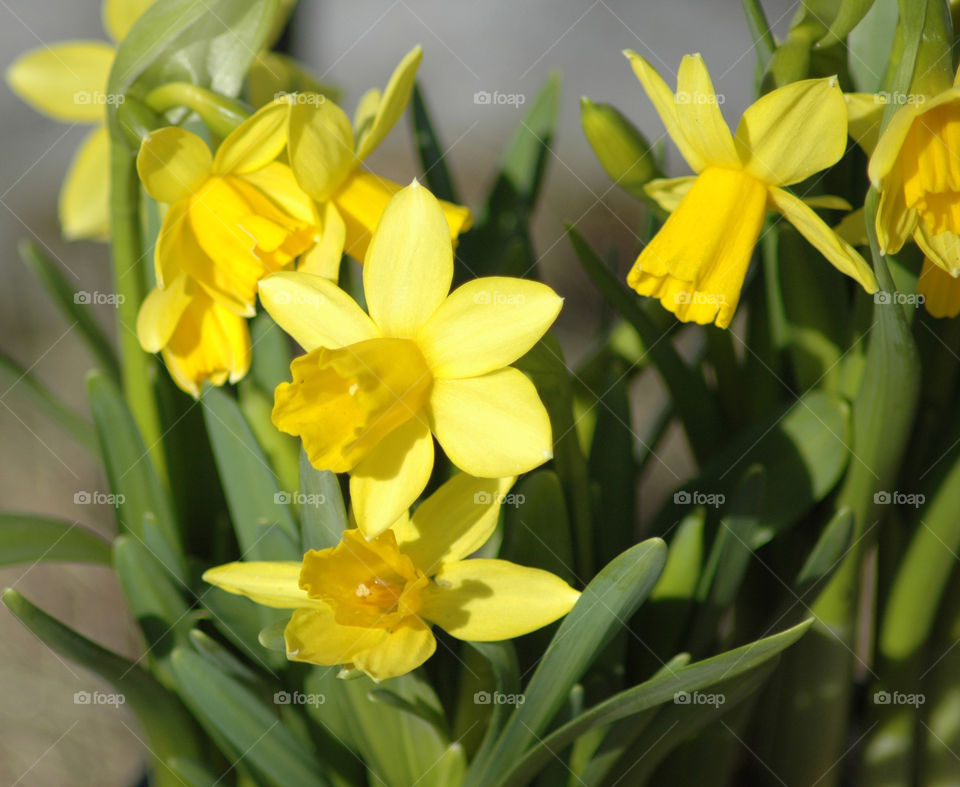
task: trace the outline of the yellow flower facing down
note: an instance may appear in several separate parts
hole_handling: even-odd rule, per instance
[[[409,101],[422,53],[419,45],[407,54],[392,74],[384,91],[372,88],[361,99],[356,110],[353,126],[345,112],[332,101],[318,94],[302,93],[292,97],[289,150],[291,167],[304,191],[325,206],[329,231],[340,235],[342,249],[362,263],[377,222],[390,199],[402,186],[361,169],[360,164],[384,139],[403,113]],[[472,220],[469,210],[462,206],[442,202],[452,239],[469,228]]]
[[[811,79],[791,84],[765,95],[745,111],[733,136],[725,123],[707,70],[700,55],[685,56],[679,69],[676,95],[643,57],[629,50],[625,54],[676,145],[696,176],[650,181],[645,191],[672,214],[641,253],[628,276],[628,284],[640,294],[655,297],[681,320],[727,327],[734,316],[749,263],[767,210],[778,210],[832,264],[872,293],[878,288],[875,278],[867,262],[818,217],[811,207],[850,207],[837,198],[813,198],[809,204],[783,189],[835,164],[845,152],[847,129],[844,99],[835,79]]]
[[[237,382],[245,376],[251,364],[251,341],[246,319],[220,304],[187,275],[181,273],[166,289],[155,288],[144,301],[138,314],[137,329],[141,344],[147,352],[161,352],[170,375],[180,388],[195,398],[199,397],[205,380],[217,385]]]
[[[277,387],[272,420],[281,431],[300,436],[310,461],[319,469],[351,473],[350,491],[359,528],[369,539],[378,536],[406,510],[425,487],[434,464],[433,434],[455,465],[473,476],[494,478],[526,472],[553,457],[549,417],[531,381],[509,365],[530,349],[548,329],[560,311],[562,301],[547,285],[522,279],[494,277],[476,279],[449,293],[453,275],[452,244],[445,216],[435,196],[415,182],[392,197],[372,238],[363,268],[363,286],[368,314],[346,293],[324,277],[287,271],[269,276],[260,282],[261,302],[277,323],[308,352],[291,364],[292,382]]]
[[[88,124],[94,127],[75,154],[60,192],[59,214],[63,235],[69,240],[84,239],[105,240],[109,235],[109,141],[106,127],[107,83],[116,52],[115,46],[99,41],[74,41],[46,45],[17,59],[7,70],[7,82],[15,93],[38,111],[62,122]],[[138,17],[152,4],[153,0],[105,0],[102,7],[104,26],[114,42],[121,42]]]
[[[265,606],[295,610],[284,632],[288,659],[326,666],[343,665],[358,669],[378,681],[402,675],[422,665],[433,653],[437,644],[430,626],[435,623],[456,638],[474,641],[494,641],[515,638],[549,624],[568,613],[580,594],[555,574],[497,559],[465,559],[487,541],[496,528],[500,503],[515,479],[478,479],[459,473],[419,506],[412,516],[404,515],[388,529],[368,542],[358,530],[346,530],[336,547],[308,552],[301,562],[237,562],[209,569],[203,579],[231,593],[244,595]]]
[[[848,96],[848,110],[861,115],[859,133],[855,133],[852,120],[851,132],[871,155],[868,170],[871,182],[880,194],[876,223],[877,240],[882,253],[896,253],[911,236],[930,261],[954,277],[960,276],[960,87],[956,78],[953,86],[929,97],[919,93],[898,109],[879,138],[866,132],[879,126],[883,103],[870,95],[855,94]]]

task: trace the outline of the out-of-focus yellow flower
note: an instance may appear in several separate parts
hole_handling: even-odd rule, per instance
[[[390,198],[402,187],[398,184],[362,170],[359,165],[382,141],[401,116],[408,103],[423,50],[417,45],[398,65],[384,90],[371,89],[362,97],[356,110],[353,127],[345,112],[333,102],[321,95],[309,93],[296,94],[292,99],[289,148],[290,164],[302,188],[319,203],[329,206],[327,217],[331,230],[343,236],[343,250],[362,263],[373,231]],[[470,227],[472,217],[466,207],[442,202],[452,239]]]
[[[108,77],[116,54],[115,46],[99,41],[74,41],[43,46],[20,57],[9,68],[6,75],[8,83],[17,95],[40,112],[62,122],[90,124],[94,127],[75,155],[60,193],[59,214],[63,234],[68,240],[87,239],[104,240],[109,237],[109,142],[105,124],[107,103],[112,98],[106,95]],[[104,27],[114,42],[121,42],[138,17],[152,4],[153,0],[105,0],[102,7]]]
[[[860,134],[851,133],[871,155],[868,170],[871,182],[880,193],[876,224],[877,239],[882,253],[896,253],[911,236],[930,261],[954,277],[960,276],[960,87],[955,79],[954,85],[932,95],[911,94],[893,116],[876,143],[862,128]],[[872,96],[848,95],[848,110],[864,114],[859,126],[879,128],[879,116],[884,104]],[[861,108],[871,98],[875,108],[872,113]]]
[[[301,437],[310,461],[319,469],[351,473],[350,488],[358,526],[369,539],[381,534],[410,506],[428,482],[434,461],[433,433],[454,464],[471,475],[489,478],[520,474],[552,458],[552,436],[548,415],[531,381],[510,365],[532,347],[554,322],[563,302],[547,285],[522,279],[498,277],[474,279],[448,294],[453,276],[452,244],[446,218],[435,196],[415,182],[392,197],[372,238],[363,270],[363,288],[369,314],[327,278],[285,271],[260,281],[261,303],[285,331],[294,337],[307,352],[291,364],[292,381],[276,388],[273,422],[283,431]]]
[[[923,296],[925,309],[934,317],[941,318],[952,318],[960,314],[960,279],[953,276],[927,258],[924,262],[917,284],[917,293]]]
[[[819,197],[806,202],[781,187],[794,184],[836,163],[845,151],[847,127],[843,96],[835,78],[804,80],[770,92],[746,110],[733,137],[725,123],[709,75],[700,55],[685,56],[679,69],[676,95],[643,57],[628,50],[627,57],[676,145],[696,176],[650,181],[645,191],[672,214],[637,259],[627,281],[640,294],[655,297],[681,320],[727,327],[735,312],[743,282],[767,209],[779,211],[827,260],[870,292],[877,291],[875,276],[866,261],[818,217],[811,207],[850,207],[837,198]]]
[[[166,289],[156,288],[146,297],[138,315],[137,333],[143,348],[149,352],[161,352],[169,372],[179,387],[198,398],[205,380],[217,385],[242,379],[249,369],[251,358],[250,337],[246,319],[220,304],[187,275],[181,273]]]
[[[302,561],[233,563],[209,569],[203,580],[267,606],[295,610],[284,634],[288,659],[326,666],[343,665],[361,670],[377,681],[405,674],[423,664],[433,653],[437,644],[429,624],[436,624],[456,638],[473,641],[495,641],[513,638],[543,627],[568,613],[580,594],[554,574],[499,559],[465,559],[486,542],[495,530],[500,503],[515,479],[478,479],[459,473],[409,515],[405,514],[387,530],[368,542],[358,530],[345,530],[337,547],[307,552]]]

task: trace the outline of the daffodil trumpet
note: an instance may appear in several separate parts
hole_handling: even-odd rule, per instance
[[[696,175],[648,182],[646,192],[671,214],[658,233],[641,252],[628,276],[628,284],[640,294],[655,297],[681,320],[727,327],[734,316],[749,263],[768,209],[778,211],[835,267],[872,293],[878,288],[872,269],[853,247],[836,235],[814,212],[813,207],[850,208],[844,201],[834,197],[819,197],[805,201],[785,189],[836,163],[845,152],[847,128],[843,96],[835,78],[813,79],[790,84],[762,97],[744,112],[734,136],[726,125],[709,75],[700,55],[684,56],[679,69],[676,94],[642,56],[627,50],[626,55],[669,134]]]
[[[472,475],[491,479],[526,472],[552,458],[552,434],[548,414],[531,380],[511,365],[545,334],[559,313],[563,301],[544,283],[499,276],[475,279],[450,292],[453,275],[453,253],[449,227],[441,205],[429,191],[415,181],[391,198],[372,237],[363,267],[363,288],[367,312],[334,283],[320,276],[296,272],[279,272],[260,281],[260,301],[277,323],[307,351],[291,365],[292,380],[277,387],[272,420],[280,430],[300,437],[309,460],[319,469],[350,473],[350,492],[359,529],[373,539],[393,523],[426,486],[434,463],[434,435],[456,467]]]
[[[497,559],[468,559],[494,534],[500,506],[514,479],[479,479],[459,473],[423,502],[411,516],[405,513],[392,526],[368,541],[357,529],[345,530],[337,547],[308,551],[301,562],[236,562],[209,569],[204,575],[205,581],[270,607],[294,610],[284,634],[287,659],[325,666],[341,665],[362,671],[378,682],[416,670],[434,653],[437,644],[430,625],[436,625],[458,639],[477,641],[496,641],[514,638],[542,627],[565,615],[578,599],[580,593],[552,573]]]

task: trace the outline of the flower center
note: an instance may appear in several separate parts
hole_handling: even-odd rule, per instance
[[[276,390],[273,421],[282,431],[301,437],[308,456],[315,467],[336,472],[349,472],[374,449],[384,437],[411,418],[420,417],[432,383],[432,376],[417,345],[408,339],[384,338],[364,341],[335,350],[317,348],[291,363],[293,382],[281,384]]]
[[[934,235],[944,232],[960,233],[960,104],[949,102],[916,116],[904,142],[900,158],[903,163],[903,195],[907,206],[917,210],[929,233]]]
[[[371,627],[391,627],[404,618],[417,613],[420,606],[420,590],[430,582],[398,548],[393,531],[387,531],[372,541],[366,541],[358,530],[347,530],[336,547],[318,551],[313,550],[305,554],[299,584],[310,596],[324,601],[331,607],[337,620],[343,624]]]

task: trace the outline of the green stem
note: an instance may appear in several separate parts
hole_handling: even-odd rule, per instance
[[[161,114],[171,109],[185,107],[197,113],[212,133],[222,138],[226,137],[239,125],[250,116],[249,110],[240,102],[191,83],[179,82],[171,82],[156,87],[147,94],[144,102],[149,109]]]
[[[156,371],[152,357],[142,350],[136,334],[137,315],[145,294],[142,260],[142,241],[139,217],[140,189],[135,163],[137,155],[126,145],[119,127],[114,124],[111,128],[110,176],[111,180],[110,211],[112,239],[112,259],[114,287],[118,296],[117,322],[122,364],[122,384],[125,397],[160,478],[166,483],[167,476],[162,443],[161,423],[153,387]]]

